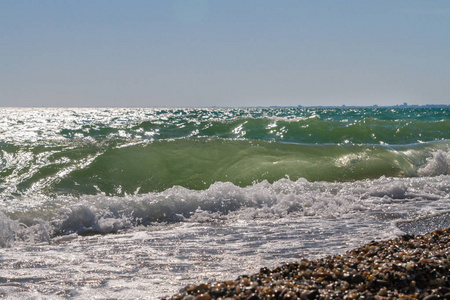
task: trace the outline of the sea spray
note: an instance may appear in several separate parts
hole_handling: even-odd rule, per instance
[[[0,293],[13,298],[45,297],[55,299],[63,297],[90,298],[94,294],[101,298],[127,298],[131,294],[137,298],[154,298],[172,294],[187,283],[232,278],[237,274],[249,273],[287,261],[338,254],[367,242],[449,226],[450,204],[450,178],[448,174],[450,146],[450,112],[448,108],[261,108],[221,109],[35,108],[0,108]]]
[[[432,153],[432,157],[427,158],[427,163],[417,171],[420,176],[428,176],[447,175],[449,174],[450,158],[450,152],[447,152],[440,150]]]
[[[310,182],[304,179],[294,180],[282,179],[271,184],[267,180],[243,188],[230,183],[217,182],[205,190],[191,190],[177,186],[162,192],[123,196],[110,196],[104,195],[86,196],[69,199],[53,199],[53,206],[29,210],[25,213],[15,213],[16,222],[2,216],[9,228],[9,235],[3,234],[9,243],[13,241],[18,231],[19,222],[28,228],[27,240],[33,234],[36,240],[45,241],[52,237],[75,233],[83,235],[98,233],[115,233],[139,226],[152,226],[157,223],[197,222],[200,215],[211,221],[230,220],[235,218],[239,220],[284,218],[288,216],[326,218],[340,218],[366,215],[370,218],[390,214],[398,214],[394,219],[420,218],[449,210],[446,203],[450,198],[450,184],[448,176],[439,176],[432,178],[415,178],[395,179],[383,177],[379,179],[350,182]],[[421,201],[427,202],[426,211],[421,210]]]

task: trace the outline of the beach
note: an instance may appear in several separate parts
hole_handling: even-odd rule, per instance
[[[197,284],[191,284],[183,288],[180,293],[164,299],[168,299],[313,299],[450,299],[450,228],[437,230],[421,235],[406,235],[390,240],[379,242],[374,241],[340,255],[326,257],[314,260],[303,259],[271,269],[263,268],[256,274],[239,276],[236,280],[228,280]]]

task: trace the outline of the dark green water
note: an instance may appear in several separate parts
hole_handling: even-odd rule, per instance
[[[266,180],[272,182],[287,177],[293,180],[304,178],[310,181],[350,181],[388,177],[408,177],[446,174],[449,168],[444,165],[448,157],[450,134],[450,110],[443,108],[428,109],[422,108],[316,108],[261,108],[257,109],[11,109],[4,109],[0,125],[0,153],[1,157],[0,190],[4,197],[33,193],[78,195],[104,193],[108,195],[119,195],[160,191],[177,185],[192,189],[205,189],[215,182],[231,182],[242,187]],[[441,157],[437,167],[426,166],[438,153]]]

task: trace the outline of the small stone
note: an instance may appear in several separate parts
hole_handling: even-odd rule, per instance
[[[383,286],[387,286],[388,284],[389,283],[385,280],[383,280],[377,279],[376,282],[377,284]]]
[[[193,288],[194,291],[198,293],[205,293],[208,289],[209,291],[209,285],[208,285],[204,283],[201,284]]]
[[[347,273],[344,273],[342,279],[348,282],[351,282],[351,278],[352,278],[351,274]]]
[[[352,283],[356,284],[360,283],[364,281],[364,277],[360,274],[358,273],[354,275],[353,275],[352,279]]]
[[[318,290],[314,290],[306,294],[307,299],[314,299],[317,295],[318,297],[319,293]]]
[[[439,300],[439,297],[438,297],[434,295],[428,295],[430,296],[426,296],[423,300]]]
[[[194,300],[209,300],[211,299],[211,295],[210,297],[209,293],[205,293],[203,294],[202,294],[194,298]]]
[[[387,295],[387,291],[386,287],[383,287],[383,288],[379,290],[378,295],[382,296],[386,296]]]
[[[251,300],[259,300],[260,298],[257,294],[253,293],[246,299]]]

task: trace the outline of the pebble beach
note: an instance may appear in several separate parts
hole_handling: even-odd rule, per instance
[[[305,259],[292,263],[288,263],[272,269],[266,268],[261,268],[259,273],[239,276],[236,280],[228,280],[206,283],[188,285],[182,289],[180,293],[163,299],[194,299],[198,300],[219,299],[424,299],[428,300],[437,299],[450,299],[450,228],[437,230],[421,235],[406,235],[386,241],[374,241],[340,255],[324,257],[320,259],[311,260]]]

